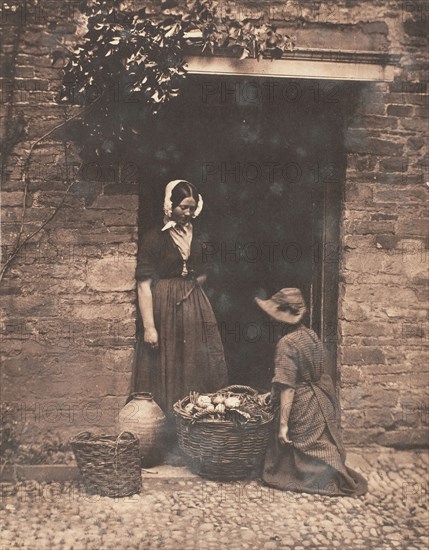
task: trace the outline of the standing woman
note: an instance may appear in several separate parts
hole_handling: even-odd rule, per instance
[[[206,280],[207,263],[204,263],[203,248],[192,222],[202,211],[203,200],[194,185],[184,180],[175,180],[168,183],[165,190],[163,226],[150,230],[143,236],[139,249],[136,273],[139,306],[144,337],[138,339],[134,375],[134,391],[150,391],[166,415],[172,419],[173,404],[191,391],[197,391],[201,393],[212,392],[227,385],[227,372],[222,344],[215,317],[209,301],[201,286]]]
[[[345,453],[340,432],[339,419],[339,411],[332,379],[324,370],[323,361],[323,346],[316,334],[301,323],[306,308],[301,292],[295,288],[284,288],[267,300],[255,299],[257,303],[271,318],[285,324],[286,334],[279,341],[276,348],[272,394],[279,407],[272,436],[267,449],[262,477],[267,484],[279,489],[333,496],[356,496],[364,494],[367,490],[367,482],[361,475],[345,465]]]

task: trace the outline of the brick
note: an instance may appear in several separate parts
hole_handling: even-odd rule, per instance
[[[410,116],[413,112],[413,107],[409,105],[388,105],[387,108],[387,114],[391,116],[403,117],[404,116]]]
[[[385,114],[386,110],[385,103],[367,102],[363,101],[363,102],[358,104],[356,108],[356,112],[363,115],[381,115]]]
[[[426,119],[429,115],[429,105],[425,105],[427,106],[414,106],[414,116],[419,117],[426,117]]]
[[[396,214],[388,214],[378,213],[376,214],[372,214],[371,216],[371,220],[377,221],[388,220],[396,220],[398,219],[398,215]]]
[[[348,365],[371,364],[376,364],[385,363],[385,358],[384,354],[382,350],[377,348],[372,348],[358,347],[356,348],[345,348],[343,356],[343,363]]]
[[[361,380],[361,370],[357,367],[353,367],[345,365],[341,367],[341,381],[343,386],[349,384],[354,385],[358,384]]]
[[[369,116],[367,115],[354,119],[353,123],[349,126],[359,128],[378,129],[393,129],[397,127],[398,120],[394,117],[380,116]]]
[[[420,150],[425,144],[425,140],[422,138],[416,137],[412,137],[408,139],[407,143],[411,148],[415,150]]]
[[[132,318],[135,312],[135,305],[125,303],[119,304],[112,303],[102,305],[98,304],[94,305],[87,304],[85,305],[73,304],[72,310],[70,311],[70,315],[80,320],[91,319],[121,319]]]
[[[373,188],[367,185],[359,184],[354,184],[346,183],[345,197],[345,201],[350,203],[357,202],[361,204],[371,204],[373,199]]]
[[[421,219],[406,219],[398,221],[398,233],[406,235],[423,236],[428,234],[429,226],[429,219],[425,218],[425,219],[419,218]]]
[[[373,22],[365,23],[361,24],[362,31],[366,34],[382,34],[387,35],[389,31],[389,29],[387,25],[384,21],[371,21]]]
[[[395,80],[389,84],[389,90],[394,93],[397,92],[415,93],[422,94],[427,91],[427,86],[425,82],[409,82],[401,80]]]
[[[136,182],[135,184],[131,183],[117,183],[104,186],[103,191],[105,195],[137,195],[139,191],[139,186]]]
[[[56,231],[57,238],[66,243],[82,245],[104,243],[102,244],[135,242],[136,238],[136,229],[132,231],[126,228],[116,228],[107,232],[106,228],[102,231],[98,230],[78,229],[69,228],[69,229],[58,228]]]
[[[406,173],[404,173],[381,172],[377,174],[376,179],[377,183],[384,184],[395,185],[416,184],[422,182],[422,174],[415,174],[411,175]]]
[[[415,20],[409,19],[404,22],[404,30],[407,35],[414,36],[418,36],[427,37],[427,18],[423,18],[420,20]]]
[[[342,307],[341,317],[348,321],[363,321],[367,319],[367,313],[364,308],[360,305],[354,302],[348,302],[346,301]]]
[[[408,187],[398,188],[383,188],[379,187],[374,190],[374,202],[391,203],[419,203],[424,204],[428,192],[423,188]]]
[[[17,66],[15,69],[16,73],[15,73],[18,78],[34,78],[35,74],[34,67],[30,66]]]
[[[385,94],[385,102],[389,104],[392,103],[399,104],[422,105],[428,105],[428,99],[426,94],[420,93],[412,93],[404,86],[402,93],[398,92],[391,93]]]
[[[395,157],[392,158],[385,158],[380,161],[380,165],[381,169],[391,172],[406,172],[408,164],[407,159]]]
[[[373,428],[380,427],[386,429],[390,429],[394,427],[395,423],[392,410],[391,408],[385,407],[381,404],[379,409],[367,409],[365,413],[365,417],[364,428]]]
[[[30,316],[35,316],[37,317],[49,315],[54,315],[58,314],[58,302],[52,297],[34,295],[32,296],[21,296],[18,300],[13,297],[4,297],[2,301],[2,309],[10,312],[12,311],[16,314],[22,314]]]
[[[374,322],[366,321],[367,317],[365,317],[365,323],[360,320],[352,323],[348,323],[344,330],[344,335],[350,336],[355,335],[361,335],[366,336],[370,335],[375,338],[379,338],[385,336],[394,337],[394,325],[388,323]]]
[[[421,118],[414,117],[410,118],[402,118],[400,122],[402,127],[408,130],[426,132],[429,130],[429,121],[425,118]]]
[[[2,208],[9,206],[13,207],[17,206],[18,207],[22,207],[24,194],[23,192],[7,192],[3,190],[1,194],[1,204]],[[27,196],[27,206],[31,206],[31,196]]]
[[[353,234],[363,235],[370,234],[376,235],[379,234],[394,234],[396,231],[395,225],[393,222],[385,221],[352,221],[345,224],[347,231]]]
[[[393,155],[398,156],[402,154],[403,150],[403,144],[394,142],[392,141],[379,139],[368,137],[367,133],[362,131],[358,132],[349,130],[346,136],[346,142],[345,144],[348,151],[358,153],[364,153],[376,155],[389,156]]]
[[[363,365],[359,367],[362,373],[362,378],[366,380],[371,384],[371,377],[373,376],[389,374],[399,375],[402,374],[408,374],[413,371],[413,367],[410,366],[403,363],[393,364],[387,362],[386,364],[378,365]]]
[[[358,429],[350,429],[343,430],[343,440],[345,445],[350,446],[364,446],[370,445],[376,443],[378,439],[384,432],[383,428],[365,429],[366,430]]]
[[[385,432],[386,433],[380,433],[375,439],[376,443],[383,446],[392,447],[399,449],[407,449],[419,447],[427,447],[429,441],[427,428],[421,428],[419,429],[414,429],[410,430],[405,429]]]
[[[104,195],[98,196],[90,208],[97,209],[123,209],[127,211],[132,211],[138,209],[138,196],[134,195],[121,195]]]

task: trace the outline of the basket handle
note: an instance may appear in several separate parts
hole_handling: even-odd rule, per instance
[[[83,431],[72,437],[70,441],[72,442],[84,439],[88,440],[91,436],[92,434],[88,431]]]
[[[125,405],[127,404],[133,399],[138,396],[139,397],[146,400],[153,400],[153,396],[152,393],[148,392],[134,392],[130,394],[127,399]]]
[[[232,385],[221,389],[216,392],[216,393],[229,391],[233,392],[235,391],[239,393],[248,393],[255,396],[258,395],[259,392],[253,388],[243,385]]]

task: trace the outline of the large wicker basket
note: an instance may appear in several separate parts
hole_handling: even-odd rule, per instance
[[[202,418],[196,421],[184,410],[190,400],[188,396],[174,404],[179,446],[183,453],[191,470],[204,477],[214,480],[235,480],[253,477],[259,473],[266,449],[274,415],[271,411],[262,419],[247,422],[242,424],[228,420],[209,420]],[[257,391],[247,386],[230,386],[218,391],[225,392],[246,393],[254,396],[259,395]]]
[[[102,496],[117,497],[127,496],[140,492],[141,484],[141,473],[139,447],[139,439],[129,432],[123,432],[117,436],[109,435],[94,435],[89,432],[83,432],[71,439],[71,445],[84,483],[87,490],[93,491]]]

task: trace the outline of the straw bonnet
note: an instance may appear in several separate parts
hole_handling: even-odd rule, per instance
[[[255,301],[259,307],[274,319],[289,324],[296,324],[300,322],[306,311],[305,303],[301,291],[297,288],[284,288],[265,301],[255,296]],[[290,307],[293,311],[288,309]]]

